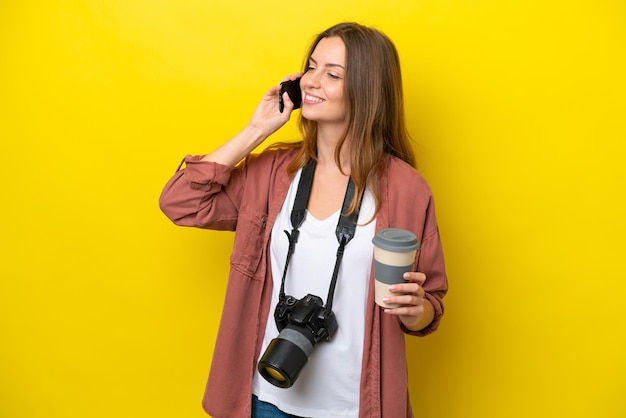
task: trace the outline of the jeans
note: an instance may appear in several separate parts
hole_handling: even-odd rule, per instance
[[[273,405],[259,400],[257,396],[252,395],[252,418],[300,418],[294,415],[288,414],[281,411]]]

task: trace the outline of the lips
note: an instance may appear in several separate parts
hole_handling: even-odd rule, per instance
[[[310,94],[305,94],[304,99],[305,102],[313,104],[320,103],[321,103],[325,100],[323,99],[318,97]]]

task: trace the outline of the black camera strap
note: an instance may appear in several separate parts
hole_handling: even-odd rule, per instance
[[[303,167],[294,203],[291,213],[291,219],[292,229],[291,233],[284,231],[289,239],[289,246],[282,278],[279,297],[282,302],[286,298],[284,290],[287,270],[299,236],[299,229],[305,218],[316,165],[316,161],[312,159]],[[347,215],[351,203],[354,197],[355,191],[355,185],[350,177],[336,229],[336,236],[339,243],[339,247],[337,251],[337,256],[332,278],[329,289],[325,310],[329,313],[331,312],[333,300],[339,269],[344,253],[345,247],[355,234],[361,203],[360,199],[356,210],[352,214]]]

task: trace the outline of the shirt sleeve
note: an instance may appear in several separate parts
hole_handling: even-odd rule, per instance
[[[175,225],[221,230],[234,230],[237,223],[239,208],[243,186],[243,171],[238,167],[231,167],[212,162],[202,161],[202,156],[188,156],[183,160],[184,168],[178,170],[166,184],[159,198],[159,206],[164,213]]]
[[[416,271],[426,274],[426,280],[424,284],[425,298],[429,300],[433,306],[435,315],[433,321],[426,327],[418,331],[412,331],[403,326],[404,331],[408,334],[416,336],[424,336],[432,333],[437,330],[442,318],[444,311],[443,298],[447,292],[448,288],[442,245],[435,215],[434,203],[431,196],[426,215],[426,223],[423,237],[416,262]]]

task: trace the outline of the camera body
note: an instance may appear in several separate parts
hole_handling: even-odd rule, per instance
[[[325,309],[321,297],[309,294],[299,300],[291,296],[282,297],[277,304],[274,315],[279,333],[277,337],[270,342],[258,364],[259,373],[269,382],[275,386],[282,388],[288,388],[292,386],[302,369],[306,364],[315,344],[321,341],[329,341],[339,328],[334,313]]]
[[[323,340],[327,341],[334,335],[338,328],[336,317],[332,311],[327,313],[321,298],[314,295],[308,294],[299,300],[291,296],[287,296],[282,300],[279,301],[275,309],[274,316],[278,330],[282,331],[287,325],[291,325],[291,328],[301,328],[303,333],[310,333],[312,343],[317,343]]]

